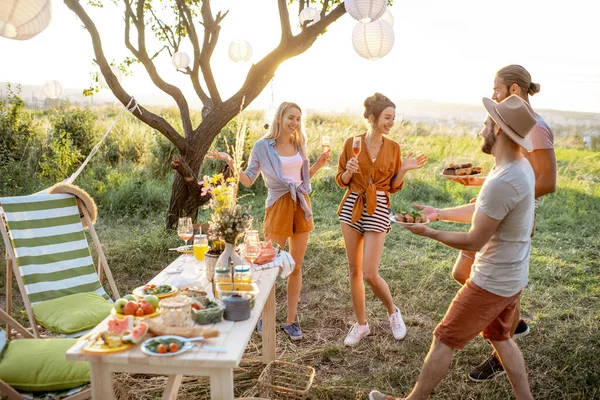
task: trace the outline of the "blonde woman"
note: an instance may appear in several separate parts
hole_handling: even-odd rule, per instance
[[[347,189],[338,209],[338,213],[348,259],[351,295],[357,322],[351,327],[343,344],[352,347],[371,332],[366,320],[365,291],[364,280],[368,283],[374,293],[386,308],[391,329],[395,340],[403,340],[407,332],[399,308],[395,305],[386,281],[379,275],[379,266],[386,236],[390,229],[389,213],[390,195],[402,189],[405,175],[410,170],[422,168],[428,159],[424,154],[414,158],[411,153],[402,160],[400,145],[391,139],[386,138],[394,124],[396,109],[394,103],[384,95],[377,93],[364,101],[364,117],[370,125],[368,132],[347,140],[340,156],[336,180],[339,186]],[[354,148],[361,148],[357,156],[354,152]]]
[[[277,243],[283,248],[289,239],[289,250],[296,264],[294,270],[288,279],[287,292],[287,319],[284,330],[292,340],[302,339],[302,332],[295,320],[302,284],[302,265],[308,243],[309,233],[314,229],[311,206],[309,196],[311,192],[310,178],[329,160],[329,152],[323,152],[311,167],[306,150],[306,140],[302,127],[302,110],[296,103],[284,102],[278,108],[268,134],[254,144],[250,157],[248,167],[245,171],[240,171],[240,182],[246,187],[251,186],[260,173],[269,192],[266,201],[266,211],[263,225],[265,238]],[[224,161],[233,169],[233,160],[228,154],[211,150],[207,157]],[[262,330],[260,320],[258,330]]]

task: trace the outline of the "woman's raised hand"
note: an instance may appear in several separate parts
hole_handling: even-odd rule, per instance
[[[417,158],[413,157],[413,153],[411,151],[405,158],[402,163],[402,168],[407,171],[409,170],[418,169],[422,168],[425,164],[427,162],[428,158],[426,155],[422,154],[416,157]]]
[[[224,161],[228,163],[231,161],[231,157],[225,152],[219,152],[213,149],[210,149],[207,154],[206,157],[210,159],[212,159]]]

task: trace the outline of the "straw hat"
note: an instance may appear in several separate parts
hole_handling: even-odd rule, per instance
[[[528,135],[531,130],[537,123],[536,115],[531,106],[517,95],[512,95],[498,103],[488,98],[483,98],[483,103],[488,113],[492,118],[500,127],[505,134],[517,144],[529,151],[533,151],[533,145]]]
[[[97,208],[95,203],[91,196],[84,190],[72,184],[58,183],[49,189],[48,192],[50,194],[57,194],[62,193],[71,194],[78,198],[82,202],[84,206],[87,210],[89,214],[93,224],[95,224],[97,216]],[[79,205],[79,210],[84,228],[87,228],[87,224],[83,216],[83,211]]]

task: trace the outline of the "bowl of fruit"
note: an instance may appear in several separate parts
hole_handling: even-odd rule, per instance
[[[127,316],[151,318],[159,315],[161,312],[159,305],[159,297],[152,295],[147,295],[142,298],[137,298],[132,295],[127,295],[115,301],[111,314],[119,318]]]

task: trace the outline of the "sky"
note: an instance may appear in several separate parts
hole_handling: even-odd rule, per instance
[[[352,31],[358,22],[346,14],[337,21],[304,53],[283,63],[277,71],[272,84],[251,104],[249,108],[269,108],[272,96],[275,105],[282,101],[293,101],[308,109],[332,112],[359,111],[365,98],[375,92],[380,92],[395,100],[427,100],[474,104],[479,104],[483,96],[491,97],[495,72],[503,66],[514,63],[523,65],[531,73],[533,81],[541,84],[541,91],[530,100],[534,107],[600,113],[600,24],[596,23],[600,12],[600,2],[596,0],[571,0],[567,2],[540,0],[505,0],[498,2],[475,0],[395,0],[390,10],[394,18],[394,46],[389,54],[377,61],[362,59],[352,48]],[[29,41],[15,41],[0,37],[0,82],[40,85],[49,80],[57,80],[66,88],[84,88],[90,85],[90,73],[98,69],[93,63],[93,52],[89,35],[75,15],[62,1],[53,0],[53,21],[45,31]],[[211,62],[222,97],[232,96],[243,82],[252,62],[256,62],[276,46],[281,37],[276,0],[212,0],[213,12],[230,10],[222,24],[220,37]],[[123,43],[123,22],[121,9],[106,0],[106,7],[100,10],[88,8],[101,33],[106,56],[110,60],[121,61],[129,54]],[[172,99],[154,87],[141,66],[135,66],[132,76],[125,77],[122,83],[125,89],[145,105],[174,105]],[[165,51],[157,60],[157,67],[165,80],[182,88],[192,106],[200,107],[188,77],[175,71]],[[231,61],[227,54],[229,43],[237,39],[247,40],[253,47],[253,55],[249,63],[239,65]],[[297,1],[290,9],[293,26],[297,25]],[[182,49],[191,54],[191,45],[185,44]]]

